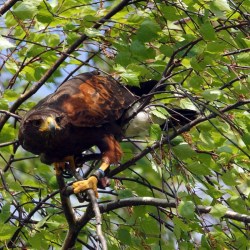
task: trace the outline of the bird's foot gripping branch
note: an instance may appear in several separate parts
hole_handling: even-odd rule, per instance
[[[98,179],[97,180],[96,176],[90,176],[88,179],[80,181],[78,181],[72,184],[73,190],[73,191],[75,194],[86,191],[87,190],[92,189],[94,192],[97,199],[98,197],[97,187]]]
[[[73,185],[69,187],[65,190],[67,194],[67,195],[76,194],[77,198],[78,198],[79,202],[81,202],[85,201],[86,195],[80,195],[86,192],[87,190],[92,189],[94,192],[96,198],[99,198],[97,189],[99,184],[100,189],[101,188],[105,188],[107,185],[107,181],[105,175],[110,165],[108,162],[107,158],[103,158],[101,166],[96,170],[92,172],[88,178],[84,179],[84,177],[79,174],[76,170],[76,165],[75,158],[72,156],[68,156],[70,157],[65,157],[62,162],[58,162],[54,163],[54,167],[56,174],[56,176],[60,176],[65,177],[65,173],[67,173],[67,176],[74,177],[77,181],[72,184]]]

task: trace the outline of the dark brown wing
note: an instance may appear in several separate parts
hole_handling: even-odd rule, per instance
[[[62,84],[55,93],[46,98],[46,100],[36,106],[37,108],[44,109],[51,109],[60,111],[67,115],[69,119],[69,122],[76,126],[83,127],[90,127],[102,125],[102,124],[114,121],[119,119],[125,110],[136,98],[131,92],[112,78],[106,76],[102,76],[93,72],[91,73],[87,73],[81,74]]]

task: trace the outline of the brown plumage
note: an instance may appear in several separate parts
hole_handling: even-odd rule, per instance
[[[121,117],[128,108],[138,97],[132,94],[129,90],[112,78],[107,76],[101,76],[96,71],[79,75],[64,83],[52,94],[46,97],[42,100],[25,115],[20,125],[19,136],[20,143],[24,149],[40,156],[41,161],[47,164],[55,163],[56,173],[60,174],[60,169],[64,167],[65,162],[69,162],[72,169],[75,168],[74,163],[74,157],[80,155],[83,151],[88,149],[95,145],[100,149],[102,157],[102,162],[97,176],[92,176],[87,180],[74,183],[73,186],[75,193],[85,190],[89,188],[93,188],[97,196],[96,186],[98,177],[103,176],[103,172],[108,168],[110,164],[119,162],[122,155],[122,151],[118,142],[122,134],[122,125],[120,121]]]
[[[41,161],[47,164],[63,162],[69,161],[69,157],[79,155],[84,151],[95,145],[99,148],[102,154],[102,163],[100,169],[104,172],[110,164],[116,163],[120,160],[122,153],[120,146],[117,140],[121,134],[121,128],[117,123],[122,114],[135,99],[135,96],[123,86],[110,77],[100,75],[96,72],[87,73],[81,74],[64,83],[52,94],[42,100],[25,115],[21,123],[19,133],[19,141],[23,148],[35,154],[40,155]],[[56,169],[63,165],[61,164],[55,164]],[[92,184],[87,183],[87,187],[92,188]],[[78,192],[85,188],[77,189],[74,192]]]
[[[79,75],[64,83],[52,94],[42,100],[25,115],[21,124],[19,134],[19,139],[23,148],[35,154],[40,154],[42,162],[49,164],[60,161],[65,157],[79,154],[83,151],[95,145],[99,147],[104,157],[108,155],[110,163],[114,163],[120,160],[121,154],[121,149],[115,138],[120,136],[121,130],[115,122],[120,118],[124,111],[135,99],[132,93],[113,79],[109,77],[99,75],[95,72],[92,72]]]

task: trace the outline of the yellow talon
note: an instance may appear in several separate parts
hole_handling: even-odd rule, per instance
[[[54,168],[56,173],[56,175],[60,175],[61,174],[64,169],[65,171],[65,163],[68,162],[69,164],[69,166],[72,172],[75,172],[76,167],[75,164],[74,157],[72,156],[68,156],[64,158],[59,162],[55,162],[54,164]]]
[[[93,189],[93,190],[95,194],[96,198],[98,198],[97,185],[98,180],[97,179],[95,176],[90,176],[87,180],[79,181],[72,184],[73,190],[73,191],[75,194],[81,192],[85,191],[89,189]]]

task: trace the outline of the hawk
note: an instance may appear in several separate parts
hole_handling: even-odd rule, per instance
[[[19,132],[19,141],[23,148],[31,153],[39,155],[42,162],[49,165],[53,163],[57,174],[61,173],[61,168],[68,162],[71,168],[75,168],[75,162],[74,157],[89,149],[93,146],[97,146],[101,153],[101,164],[98,170],[86,180],[82,181],[78,181],[73,184],[73,190],[75,194],[89,189],[93,189],[97,197],[97,183],[99,178],[104,177],[105,171],[109,168],[110,164],[117,164],[120,160],[122,156],[122,151],[119,142],[123,134],[123,129],[122,118],[125,111],[139,98],[127,88],[109,76],[102,76],[95,71],[78,75],[60,85],[56,91],[43,99],[24,116],[21,122]]]

